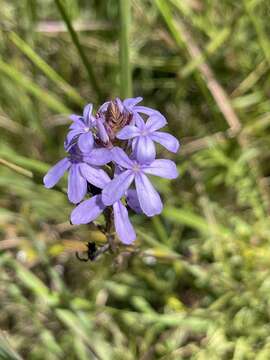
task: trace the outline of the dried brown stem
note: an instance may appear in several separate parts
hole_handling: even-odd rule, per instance
[[[250,140],[247,134],[241,132],[242,126],[241,122],[230,102],[229,97],[223,87],[219,83],[209,65],[205,62],[198,64],[198,69],[203,78],[217,105],[229,126],[228,132],[230,136],[237,136],[238,142],[241,148],[246,150],[250,145]],[[268,185],[261,176],[259,164],[257,160],[254,158],[249,160],[249,166],[256,182],[267,212],[270,213],[270,200],[269,196]],[[191,58],[194,59],[202,56],[202,52],[183,22],[179,19],[177,22],[182,39],[188,51]]]

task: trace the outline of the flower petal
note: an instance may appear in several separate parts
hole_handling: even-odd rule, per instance
[[[132,243],[136,238],[136,234],[128,216],[128,212],[126,208],[121,202],[122,201],[118,201],[113,205],[114,217],[114,221],[116,232],[119,238],[122,243],[128,245]]]
[[[179,150],[180,145],[178,140],[172,135],[164,132],[160,132],[156,131],[150,135],[151,139],[154,141],[159,143],[163,146],[168,150],[175,153]]]
[[[116,137],[119,139],[124,140],[131,139],[139,135],[140,133],[139,128],[135,126],[129,125],[127,125],[121,130],[117,133]]]
[[[153,132],[163,127],[167,124],[167,122],[164,116],[160,114],[155,114],[151,116],[147,119],[146,126],[146,128],[149,132]]]
[[[138,114],[134,114],[136,126],[141,130],[144,130],[145,128],[145,123],[142,117]]]
[[[107,132],[103,124],[101,119],[99,118],[100,119],[96,119],[96,124],[98,131],[98,135],[101,141],[106,144],[107,143],[109,142],[109,137]]]
[[[160,197],[158,193],[154,188],[149,180],[148,180],[147,176],[141,173],[137,173],[135,177],[135,181],[136,189],[140,205],[143,211],[146,215],[150,217],[161,213],[163,206]]]
[[[132,110],[139,113],[142,113],[149,116],[156,114],[160,114],[162,116],[160,112],[151,108],[143,106],[139,106],[137,105],[135,106],[134,106]]]
[[[79,203],[84,197],[86,195],[87,189],[87,182],[83,176],[81,175],[80,170],[79,164],[73,164],[70,169],[69,173],[68,182],[68,197],[70,201],[71,202],[75,204]]]
[[[134,179],[134,176],[132,172],[133,171],[127,170],[122,173],[109,182],[105,187],[102,192],[102,201],[103,201],[105,205],[111,205],[117,201],[122,197],[129,187]]]
[[[155,159],[156,153],[154,142],[152,140],[149,136],[140,136],[136,138],[136,142],[134,145],[134,154],[136,158],[139,163],[144,164],[150,163]]]
[[[102,104],[98,110],[98,113],[103,112],[105,112],[107,109],[110,102],[111,101],[109,101],[105,102],[103,105]]]
[[[101,197],[101,195],[96,195],[98,196],[95,196],[90,199],[84,201],[80,204],[72,211],[71,216],[71,223],[75,225],[86,224],[96,219],[103,211],[106,207],[102,202]]]
[[[89,130],[88,132],[84,133],[79,136],[78,143],[79,149],[84,153],[89,153],[92,149],[94,144],[94,140],[93,135]]]
[[[175,179],[179,175],[175,164],[173,161],[165,159],[158,159],[153,161],[150,165],[144,167],[143,170],[144,173],[158,176],[169,179]]]
[[[118,147],[114,147],[111,151],[112,155],[112,160],[122,167],[128,169],[129,169],[133,166],[133,162],[132,161],[124,151],[124,150]]]
[[[69,128],[71,130],[78,130],[82,131],[82,130],[85,126],[82,121],[78,120],[78,121],[72,123]]]
[[[79,164],[81,174],[89,183],[99,188],[103,189],[111,180],[110,178],[104,170],[97,168],[95,168],[85,163],[80,163],[82,164]]]
[[[97,166],[101,166],[106,164],[112,161],[112,154],[110,150],[105,148],[96,148],[91,151],[89,155],[84,156],[84,161],[91,165]]]
[[[52,188],[60,179],[69,168],[71,164],[68,158],[64,158],[55,164],[47,173],[44,177],[43,180],[44,184],[46,188]]]
[[[126,108],[130,110],[131,109],[136,105],[144,99],[141,97],[137,97],[135,98],[128,98],[123,101],[123,104]]]
[[[89,126],[91,121],[91,116],[93,108],[93,105],[91,103],[87,104],[84,108],[83,112],[83,116],[85,124]]]
[[[138,198],[137,193],[135,189],[129,189],[127,192],[126,197],[127,195],[127,203],[129,207],[137,213],[139,214],[143,213],[143,212],[140,205]]]
[[[79,128],[80,129],[74,130],[69,131],[66,137],[65,142],[65,149],[67,150],[69,146],[70,146],[73,141],[76,141],[77,136],[81,134],[82,132],[83,131]]]
[[[74,122],[78,122],[79,124],[83,124],[83,117],[79,115],[73,114],[72,114],[68,117]]]
[[[120,98],[117,97],[115,100],[115,102],[120,112],[122,113],[124,109],[123,106],[123,104]]]

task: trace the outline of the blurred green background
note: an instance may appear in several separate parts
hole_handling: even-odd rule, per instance
[[[0,359],[99,359],[134,360],[163,359],[235,359],[270,359],[270,223],[269,219],[270,131],[270,6],[268,0],[131,0],[11,0],[0,0],[0,273]],[[132,217],[138,236],[135,247],[129,251],[123,248],[116,254],[107,254],[92,263],[80,263],[71,248],[74,241],[86,242],[92,239],[102,244],[102,235],[90,226],[71,227],[68,220],[72,207],[64,194],[57,190],[47,190],[42,185],[42,177],[50,166],[64,156],[63,143],[69,122],[68,113],[81,113],[84,104],[92,102],[96,108],[105,100],[130,93],[132,88],[133,96],[144,96],[144,105],[159,109],[168,119],[168,130],[182,141],[182,149],[176,157],[159,148],[159,156],[170,157],[177,162],[181,176],[175,181],[153,179],[164,200],[165,208],[161,216],[150,219],[139,216]],[[127,78],[132,67],[132,85]]]

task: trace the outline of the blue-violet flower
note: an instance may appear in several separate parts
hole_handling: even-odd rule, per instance
[[[123,196],[135,179],[135,186],[140,206],[143,212],[150,217],[161,213],[163,206],[158,192],[156,191],[147,177],[146,174],[154,175],[169,179],[177,178],[178,174],[175,164],[170,160],[161,159],[155,160],[151,163],[142,165],[135,160],[130,159],[122,149],[118,147],[114,147],[111,151],[112,153],[113,161],[125,170],[117,176],[109,183],[104,188],[102,192],[102,200],[105,205],[112,205]]]
[[[98,148],[92,149],[90,153],[86,155],[82,154],[76,145],[70,149],[67,157],[61,160],[48,171],[44,178],[44,187],[51,188],[56,185],[65,172],[65,171],[69,171],[68,180],[68,199],[75,204],[79,203],[85,196],[87,192],[87,182],[98,187],[103,187],[103,185],[107,183],[107,175],[104,170],[100,169],[98,166],[104,165],[111,161],[111,154],[109,150],[102,148]]]
[[[93,221],[104,211],[107,206],[103,203],[101,194],[99,194],[94,196],[89,199],[82,202],[72,211],[71,216],[71,223],[76,225],[85,224],[89,223]],[[113,216],[115,228],[117,234],[121,242],[127,245],[132,243],[136,238],[136,234],[128,216],[128,212],[126,208],[119,199],[113,205]],[[107,174],[105,182],[109,185],[111,180]]]
[[[80,116],[73,114],[69,117],[73,122],[69,129],[70,129],[66,139],[65,145],[66,151],[73,145],[75,141],[78,143],[79,149],[83,152],[90,152],[94,145],[94,140],[92,132],[92,129],[95,125],[95,119],[92,115],[93,104],[89,104],[84,107],[83,116]]]

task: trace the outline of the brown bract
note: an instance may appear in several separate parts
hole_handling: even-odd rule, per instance
[[[125,126],[130,124],[131,120],[132,120],[133,114],[124,109],[123,110],[123,111],[120,110],[116,100],[110,102],[106,111],[104,115],[105,115],[105,127],[106,129],[111,142],[112,142],[116,139],[116,134]]]

